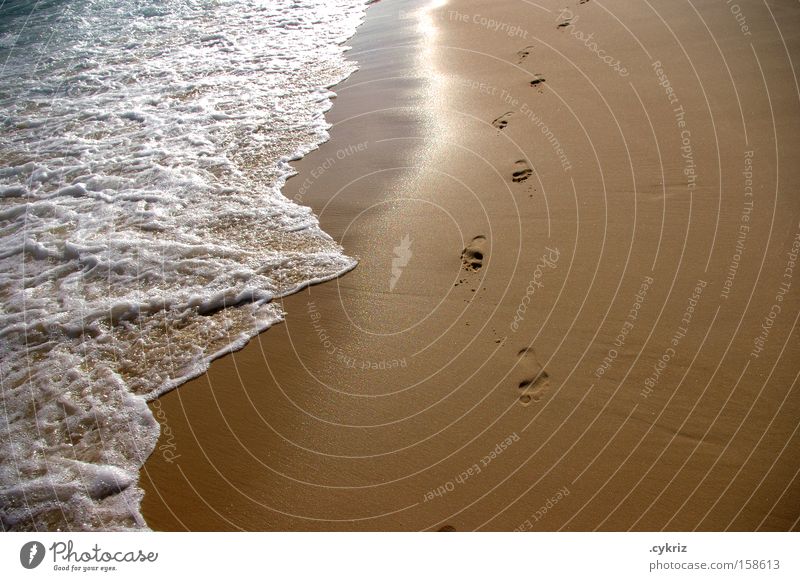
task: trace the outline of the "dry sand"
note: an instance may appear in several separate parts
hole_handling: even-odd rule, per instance
[[[420,15],[425,1],[386,0],[373,5],[351,44],[361,70],[336,88],[331,141],[299,162],[285,194],[314,208],[324,228],[361,262],[352,273],[285,299],[286,321],[211,366],[208,374],[159,399],[154,408],[163,428],[160,444],[143,471],[145,518],[159,530],[795,530],[800,516],[799,387],[800,271],[791,245],[800,243],[800,94],[793,65],[800,61],[800,7],[796,3],[625,1],[552,2],[454,0]]]

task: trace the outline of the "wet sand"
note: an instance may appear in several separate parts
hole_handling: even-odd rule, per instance
[[[800,509],[799,364],[800,271],[795,264],[800,243],[800,169],[795,161],[800,141],[800,91],[791,64],[800,58],[800,8],[739,1],[739,13],[723,2],[585,2],[577,3],[455,0],[419,14],[426,1],[386,0],[375,4],[350,44],[361,69],[336,88],[330,141],[295,164],[299,174],[288,182],[284,194],[313,208],[325,230],[361,261],[355,271],[282,300],[287,320],[262,334],[241,351],[214,362],[207,374],[160,398],[152,407],[162,426],[161,441],[142,472],[143,514],[154,530],[799,530]]]

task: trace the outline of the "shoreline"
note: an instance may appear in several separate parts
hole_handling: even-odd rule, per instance
[[[312,207],[324,230],[360,261],[355,271],[280,300],[287,318],[237,352],[214,362],[206,374],[157,399],[163,444],[170,446],[170,462],[158,448],[141,473],[144,519],[157,530],[798,530],[799,460],[795,445],[800,402],[796,396],[798,288],[785,278],[800,220],[792,189],[800,183],[800,170],[790,164],[800,125],[793,77],[770,15],[747,2],[749,37],[727,19],[727,6],[703,6],[690,14],[670,6],[614,8],[587,2],[565,8],[550,1],[537,6],[506,0],[488,5],[472,0],[445,3],[416,21],[417,1],[375,2],[349,44],[360,68],[336,88],[329,141],[294,164],[299,173],[283,187],[286,197]],[[712,28],[719,52],[704,49],[708,40],[698,15]],[[771,321],[767,338],[757,344],[765,317]],[[769,305],[780,302],[780,312],[771,318]]]
[[[376,106],[376,116],[382,116],[377,105],[385,102],[388,88],[381,86],[383,71],[390,70],[398,77],[408,77],[416,56],[412,54],[408,45],[416,33],[400,30],[390,32],[381,23],[381,15],[374,16],[380,4],[374,2],[367,11],[366,19],[346,44],[351,47],[345,57],[357,59],[359,68],[346,79],[329,89],[336,92],[332,107],[325,115],[331,126],[330,139],[308,154],[291,163],[297,173],[288,180],[283,189],[285,197],[299,204],[310,205],[319,219],[321,229],[339,241],[342,232],[347,226],[344,221],[349,219],[349,208],[329,210],[329,181],[348,164],[346,171],[353,173],[352,164],[360,161],[359,157],[370,144],[376,150],[376,141],[351,125],[362,115],[370,115],[370,109],[364,102],[365,98]],[[170,470],[179,456],[174,451],[177,447],[169,418],[185,405],[196,409],[189,392],[184,400],[179,396],[182,389],[191,390],[192,384],[202,381],[202,376],[161,397],[150,404],[162,426],[162,440],[151,458],[161,460],[159,468]],[[385,115],[376,122],[389,135],[387,139],[401,139],[414,131],[414,126],[423,124],[414,77],[399,81],[409,85],[404,94],[395,98],[397,112]],[[331,286],[351,274],[352,270],[335,279],[280,298],[280,303],[286,312],[296,316],[306,310],[305,299],[298,298],[311,291],[319,294],[319,288]],[[377,151],[377,163],[384,163],[388,154],[399,165],[414,155],[394,148],[387,152]],[[387,32],[400,38],[393,46],[376,48],[376,36],[385,37]],[[413,12],[426,3],[421,0],[403,2]],[[212,367],[238,354],[240,350],[213,362]],[[267,336],[264,332],[250,341],[246,349]],[[161,407],[166,396],[179,401],[167,403],[168,412]],[[141,483],[146,490],[152,490],[145,485],[147,465],[142,473]],[[359,96],[348,104],[348,97],[354,92],[360,92]],[[146,522],[151,523],[147,508],[143,506]],[[151,496],[161,497],[160,491],[153,490]],[[234,363],[233,375],[238,376],[239,371]],[[394,83],[390,76],[391,90],[396,93]],[[285,321],[267,330],[284,326]],[[191,432],[189,424],[180,427]],[[225,371],[222,376],[230,377],[230,371]],[[323,297],[329,303],[333,297]]]

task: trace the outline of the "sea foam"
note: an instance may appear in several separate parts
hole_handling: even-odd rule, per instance
[[[328,137],[323,114],[331,105],[329,88],[355,70],[342,45],[364,17],[365,1],[348,0],[220,0],[215,2],[155,0],[7,1],[0,8],[0,232],[0,380],[3,408],[0,421],[0,521],[4,530],[127,530],[147,527],[138,510],[143,493],[137,485],[138,471],[156,444],[160,428],[145,402],[204,372],[212,358],[241,347],[257,333],[282,320],[283,313],[274,299],[342,274],[356,265],[320,227],[312,211],[285,198],[279,191],[292,172],[288,162],[309,152]]]

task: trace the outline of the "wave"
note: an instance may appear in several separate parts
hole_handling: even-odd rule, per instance
[[[319,226],[311,210],[284,198],[280,189],[293,173],[290,163],[329,138],[324,113],[331,105],[331,87],[356,69],[344,56],[346,42],[363,18],[367,3],[353,0],[276,2],[95,0],[82,2],[6,3],[0,25],[0,273],[0,380],[4,410],[0,422],[0,521],[4,530],[126,530],[147,528],[139,511],[138,471],[157,443],[159,427],[145,402],[204,372],[213,358],[241,347],[256,334],[281,321],[284,315],[275,299],[345,273],[357,264]]]

